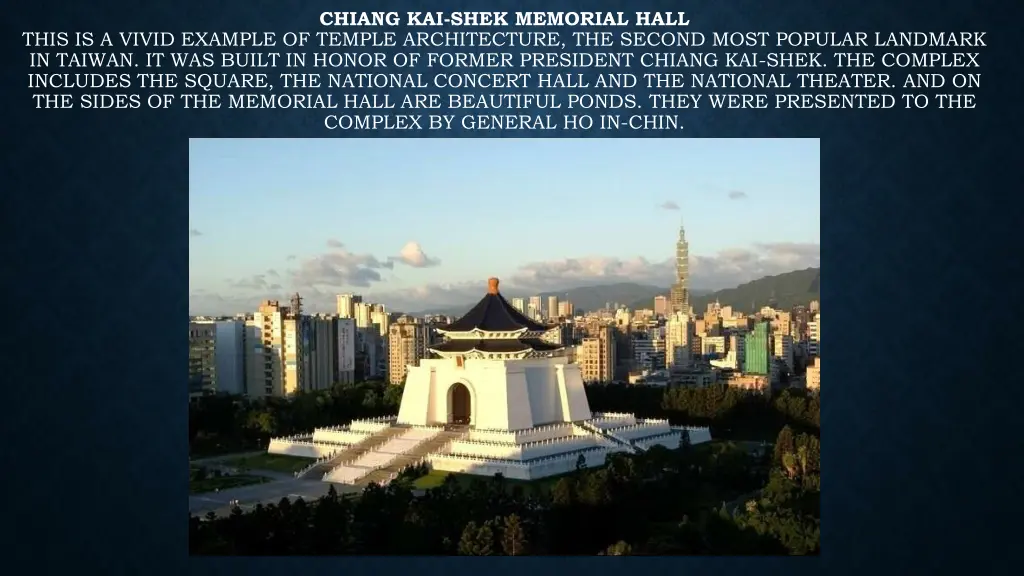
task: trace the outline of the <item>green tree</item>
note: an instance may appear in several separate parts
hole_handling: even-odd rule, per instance
[[[493,527],[493,523],[489,521],[482,525],[478,525],[471,521],[464,527],[458,548],[459,555],[476,556],[488,556],[493,555],[493,542],[494,538]]]
[[[795,453],[795,437],[791,428],[787,425],[782,428],[775,441],[773,462],[777,465],[783,465],[783,455],[789,453]]]
[[[608,556],[622,556],[631,555],[632,551],[632,547],[624,541],[620,541],[608,547],[602,554]]]
[[[552,502],[557,505],[568,506],[576,503],[576,484],[573,478],[567,477],[563,477],[556,482],[552,488],[551,493]]]
[[[277,427],[277,422],[272,413],[268,410],[262,410],[250,412],[248,420],[248,426],[264,434],[273,434]]]
[[[389,407],[395,409],[400,405],[404,389],[404,385],[388,385],[384,390],[383,404],[385,407]]]
[[[501,541],[502,549],[505,555],[510,556],[518,556],[527,554],[527,540],[522,520],[517,514],[512,514],[504,518]]]
[[[365,394],[363,400],[363,405],[365,408],[372,409],[377,407],[380,402],[380,398],[378,394],[375,390],[368,390]]]
[[[796,478],[798,475],[799,467],[797,454],[790,452],[782,453],[782,465],[787,475],[791,479]]]

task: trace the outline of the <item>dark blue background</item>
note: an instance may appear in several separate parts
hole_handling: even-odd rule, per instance
[[[1020,435],[1014,420],[1022,379],[1011,363],[1018,344],[1021,190],[1018,176],[1021,82],[1014,56],[1021,4],[1012,2],[858,2],[711,0],[688,2],[328,2],[247,1],[144,3],[120,1],[64,3],[44,0],[7,6],[3,20],[6,152],[3,158],[3,290],[8,328],[0,335],[6,403],[2,449],[6,548],[39,571],[172,572],[214,565],[186,560],[186,428],[183,321],[187,313],[188,137],[353,137],[323,130],[320,113],[34,110],[25,87],[28,55],[20,31],[315,30],[322,10],[687,10],[696,30],[895,31],[988,31],[977,110],[769,112],[688,113],[684,136],[821,137],[822,251],[827,271],[823,297],[830,321],[825,401],[826,452],[822,558],[809,561],[691,560],[681,569],[900,571],[989,573],[1008,556],[1018,517]],[[414,568],[399,561],[337,560],[311,569],[321,571]],[[533,566],[565,570],[607,565],[578,558]],[[297,567],[293,561],[246,563],[245,569],[261,573]],[[418,561],[419,567],[470,569],[461,560]],[[676,570],[669,559],[646,559],[648,570]],[[487,561],[494,571],[522,570],[496,559]]]

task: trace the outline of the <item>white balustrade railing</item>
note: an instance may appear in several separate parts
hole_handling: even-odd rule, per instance
[[[296,446],[318,447],[327,448],[331,448],[333,447],[344,448],[351,445],[340,442],[320,441],[314,441],[302,439],[275,439],[271,442],[285,443]]]
[[[432,430],[436,430],[442,432],[446,430],[446,427],[443,425],[408,425],[409,429]]]
[[[397,416],[385,416],[381,417],[376,417],[370,418],[358,419],[351,421],[354,423],[382,423],[395,421],[397,418]]]
[[[332,460],[338,453],[338,451],[333,451],[318,458],[311,464],[307,466],[295,473],[295,477],[298,478],[303,476],[318,466]]]
[[[571,428],[572,422],[560,422],[522,430],[509,430],[495,429],[477,428],[470,431],[470,436],[484,437],[491,436],[508,437],[515,441],[559,429]]]
[[[316,427],[313,432],[320,431],[347,431],[350,427],[347,425],[336,425],[332,426]]]
[[[599,412],[594,414],[595,419],[613,419],[634,418],[635,416],[629,413],[605,412]]]
[[[287,436],[273,437],[270,438],[271,441],[287,441],[308,438],[312,438],[312,433],[305,433],[301,434],[295,434]]]
[[[667,421],[662,422],[646,423],[639,423],[631,425],[611,427],[602,430],[607,433],[612,432],[617,432],[617,433],[641,430],[643,429],[669,427]]]
[[[464,440],[451,443],[436,453],[454,453],[466,455],[472,454],[481,457],[525,460],[537,458],[541,455],[575,451],[580,449],[592,447],[596,444],[600,444],[600,437],[588,431],[586,434],[575,434],[531,442],[519,443],[499,442],[480,440]]]
[[[454,442],[475,445],[479,445],[501,447],[519,447],[526,448],[544,445],[549,445],[567,442],[579,438],[574,434],[533,441],[523,442],[505,442],[490,440],[474,439],[470,438],[451,441],[444,446],[448,447]]]
[[[638,422],[643,424],[656,425],[665,425],[669,424],[669,420],[665,419],[639,419]]]
[[[699,432],[711,432],[709,427],[684,426],[683,426],[672,427],[677,430],[681,430]]]

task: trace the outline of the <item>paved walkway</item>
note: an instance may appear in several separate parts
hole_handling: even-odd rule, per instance
[[[249,468],[241,469],[232,466],[214,465],[207,465],[207,468],[212,471],[219,471],[226,475],[241,475],[258,476],[274,480],[295,480],[295,474],[293,473],[259,469],[253,469]]]
[[[332,484],[318,480],[305,480],[291,478],[284,480],[277,480],[262,484],[252,485],[223,490],[219,492],[189,495],[189,512],[194,515],[204,515],[211,510],[218,515],[230,514],[232,500],[238,500],[242,510],[261,504],[276,504],[283,498],[296,499],[301,498],[308,501],[325,496]],[[335,489],[339,494],[361,492],[362,487],[334,484]]]
[[[267,454],[266,450],[262,450],[260,451],[255,451],[239,453],[227,454],[222,455],[190,460],[190,464],[200,465],[211,464],[246,457],[257,456]]]

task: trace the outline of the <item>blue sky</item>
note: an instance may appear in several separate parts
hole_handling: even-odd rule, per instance
[[[190,141],[190,305],[195,313],[242,311],[213,308],[238,306],[297,290],[328,308],[334,292],[358,292],[407,309],[445,304],[492,274],[523,290],[539,291],[624,280],[662,284],[680,222],[684,222],[694,261],[693,286],[718,288],[772,273],[818,264],[819,224],[819,145],[817,140],[673,139],[530,139],[461,139],[427,140],[359,139],[243,140],[218,139]]]

